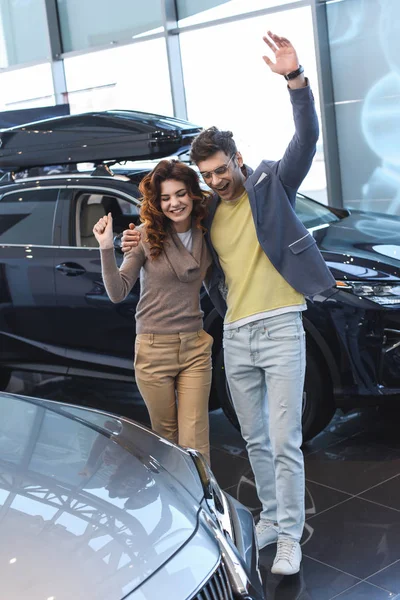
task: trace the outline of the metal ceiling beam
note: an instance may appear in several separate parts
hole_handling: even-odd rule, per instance
[[[313,21],[315,50],[319,83],[319,87],[323,140],[325,167],[327,184],[328,204],[333,207],[343,208],[343,196],[337,131],[331,61],[326,4],[318,0],[311,0],[312,17]]]
[[[44,0],[47,20],[47,28],[50,52],[50,62],[52,71],[52,75],[55,99],[55,104],[63,104],[68,103],[68,96],[64,65],[62,58],[62,44],[61,31],[59,22],[57,0]]]
[[[175,0],[163,0],[163,16],[167,54],[170,78],[171,93],[172,97],[174,116],[183,119],[187,119],[187,110],[185,89],[183,72],[178,28],[178,20],[177,9]]]

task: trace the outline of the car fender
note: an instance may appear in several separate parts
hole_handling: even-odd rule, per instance
[[[318,330],[307,317],[303,315],[303,325],[307,336],[312,339],[318,350],[320,351],[327,366],[329,374],[331,378],[335,395],[341,393],[341,381],[340,372],[337,364],[332,352],[324,339]]]

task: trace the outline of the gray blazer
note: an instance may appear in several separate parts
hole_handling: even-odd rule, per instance
[[[308,86],[300,89],[289,90],[293,111],[295,133],[286,150],[282,159],[278,161],[263,160],[255,171],[246,166],[247,177],[245,187],[248,194],[258,239],[263,250],[277,270],[293,288],[307,297],[311,297],[328,289],[335,285],[335,281],[316,245],[315,239],[308,231],[297,216],[294,210],[297,190],[308,172],[315,153],[319,130],[312,89]],[[213,257],[213,267],[207,278],[206,287],[212,301],[221,316],[225,315],[227,308],[221,291],[224,286],[224,275],[219,263],[218,256],[211,243],[210,232],[213,219],[220,199],[216,194],[211,201],[209,214],[204,224],[207,229],[206,239]]]

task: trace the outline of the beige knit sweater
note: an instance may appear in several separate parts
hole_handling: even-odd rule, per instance
[[[136,312],[136,333],[166,333],[194,332],[202,328],[203,313],[200,307],[200,298],[199,294],[202,282],[211,263],[211,257],[201,230],[193,227],[193,248],[190,254],[177,235],[173,233],[167,237],[163,253],[157,258],[151,260],[149,244],[145,240],[147,236],[143,225],[138,228],[141,232],[141,241],[138,246],[125,254],[122,266],[118,270],[113,248],[101,250],[102,274],[108,296],[115,303],[120,302],[126,298],[140,274],[141,293]]]

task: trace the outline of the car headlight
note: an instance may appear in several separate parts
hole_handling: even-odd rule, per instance
[[[369,300],[383,306],[393,306],[400,305],[400,283],[387,284],[380,282],[360,282],[336,280],[336,287],[341,290],[348,291],[361,298]]]
[[[227,535],[234,541],[234,532],[231,520],[229,506],[225,495],[216,480],[207,462],[201,453],[193,449],[186,449],[193,460],[199,474],[203,489],[205,499],[209,508],[222,532]]]

